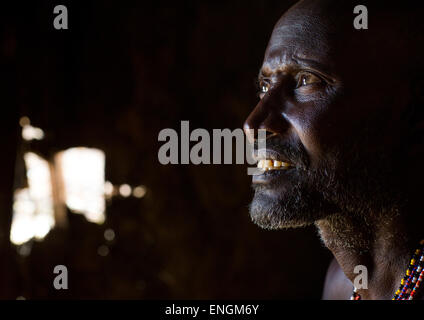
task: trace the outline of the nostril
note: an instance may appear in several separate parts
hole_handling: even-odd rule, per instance
[[[265,129],[263,128],[259,128],[259,129],[254,131],[254,139],[257,140],[260,138],[264,139],[263,138],[265,137],[267,139],[272,137],[272,136],[276,135],[276,133]],[[262,131],[262,133],[259,137],[259,132]],[[264,135],[265,132],[265,136]]]
[[[276,133],[262,128],[256,129],[252,129],[248,126],[245,125],[244,127],[244,131],[248,139],[251,143],[258,141],[260,139],[268,139],[278,134]]]
[[[273,136],[277,135],[277,133],[266,130],[266,139],[271,138]]]

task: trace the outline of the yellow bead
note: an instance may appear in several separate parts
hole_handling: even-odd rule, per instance
[[[407,270],[406,273],[407,276],[411,275],[410,274],[410,270]]]
[[[401,281],[401,285],[404,285],[405,283],[405,279],[402,279]]]
[[[401,291],[398,289],[395,294],[397,295],[400,294]]]
[[[411,259],[411,263],[410,261],[411,265],[414,265],[416,261],[415,259]]]

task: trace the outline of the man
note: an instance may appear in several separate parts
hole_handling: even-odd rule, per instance
[[[263,170],[262,174],[253,176],[254,197],[250,206],[251,219],[262,228],[281,229],[315,224],[325,245],[331,250],[335,258],[328,270],[323,299],[350,299],[358,272],[355,266],[366,266],[368,273],[367,289],[358,287],[353,297],[364,299],[419,298],[424,288],[416,287],[422,268],[419,261],[423,251],[420,242],[424,237],[424,174],[422,168],[424,149],[424,96],[423,31],[419,9],[376,1],[305,0],[298,3],[282,16],[274,28],[259,75],[260,101],[246,120],[245,129],[267,129],[266,150],[257,150],[258,166]],[[355,29],[353,22],[356,16],[354,9],[358,3],[368,8],[368,29]],[[416,256],[410,268],[411,280],[405,274],[415,252]],[[251,131],[245,132],[257,142]],[[310,265],[313,277],[313,260]]]

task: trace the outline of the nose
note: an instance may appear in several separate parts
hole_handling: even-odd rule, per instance
[[[256,106],[247,118],[243,127],[245,133],[251,144],[258,140],[258,130],[261,129],[266,131],[266,140],[278,134],[283,135],[287,131],[288,125],[287,121],[282,114],[282,107],[283,101],[269,95],[266,95]]]

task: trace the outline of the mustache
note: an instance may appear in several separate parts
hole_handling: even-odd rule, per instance
[[[290,141],[284,140],[278,136],[274,136],[266,139],[266,150],[278,154],[283,160],[288,162],[294,165],[299,168],[306,170],[309,166],[309,158],[307,153],[303,145],[299,142]],[[264,147],[259,145],[259,141],[255,139],[253,146],[253,152],[254,156],[258,156],[258,151],[264,149],[259,149],[259,147]]]

